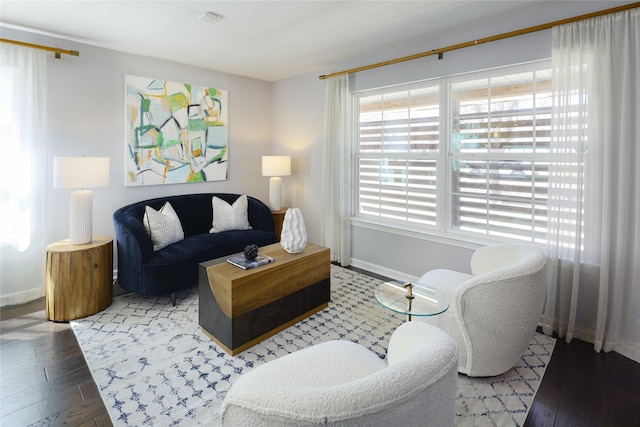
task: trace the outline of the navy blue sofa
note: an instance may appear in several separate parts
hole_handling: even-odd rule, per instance
[[[224,193],[204,193],[163,197],[139,202],[125,206],[115,211],[113,215],[117,250],[118,282],[122,288],[147,296],[171,295],[175,304],[175,292],[198,285],[199,263],[243,251],[246,245],[251,244],[262,246],[278,242],[270,209],[258,199],[248,196],[248,219],[252,228],[248,230],[236,230],[210,234],[213,216],[212,197],[216,196],[231,204],[241,195]],[[154,252],[152,242],[142,223],[146,205],[158,210],[169,200],[180,220],[185,236],[184,240],[172,244]]]

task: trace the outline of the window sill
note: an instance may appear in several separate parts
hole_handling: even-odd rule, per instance
[[[362,228],[418,239],[474,250],[484,246],[491,245],[509,243],[519,243],[513,240],[485,239],[466,235],[440,232],[435,230],[430,230],[418,227],[412,227],[406,224],[396,224],[386,221],[381,221],[369,218],[357,217],[350,217],[351,226]]]

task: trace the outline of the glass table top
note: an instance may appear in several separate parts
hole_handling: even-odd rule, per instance
[[[444,293],[437,289],[422,285],[414,284],[404,281],[389,281],[378,286],[375,291],[375,298],[382,306],[397,313],[412,316],[431,316],[440,314],[447,310],[449,306],[449,302]]]

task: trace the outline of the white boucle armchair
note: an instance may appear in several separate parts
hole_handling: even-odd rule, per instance
[[[458,371],[469,376],[496,376],[508,371],[518,362],[527,348],[534,334],[543,309],[546,294],[545,267],[547,257],[543,250],[531,245],[513,244],[482,247],[473,253],[471,260],[471,274],[441,269],[429,271],[418,280],[418,284],[434,287],[444,292],[450,301],[449,309],[439,316],[413,318],[434,325],[449,333],[460,345],[460,354]]]
[[[319,425],[342,426],[453,426],[457,390],[457,371],[458,345],[451,337],[439,329],[424,323],[408,322],[399,326],[391,336],[387,353],[388,363],[361,345],[347,341],[328,341],[287,355],[258,367],[239,378],[233,385],[225,398],[221,409],[222,426],[278,426],[310,426]]]

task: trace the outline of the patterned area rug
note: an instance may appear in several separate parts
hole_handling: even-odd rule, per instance
[[[229,388],[238,377],[256,366],[302,348],[332,339],[350,340],[365,346],[384,358],[391,333],[404,320],[375,303],[372,291],[381,281],[332,265],[331,300],[329,307],[234,357],[229,356],[202,333],[198,323],[198,288],[178,296],[178,303],[175,308],[165,298],[152,298],[131,294],[116,297],[110,307],[95,315],[71,323],[114,425],[119,426],[183,426],[220,425],[220,405]],[[459,374],[456,410],[456,426],[517,426],[523,424],[545,370],[555,343],[555,339],[536,334],[519,364],[501,376],[485,379],[471,379]]]

